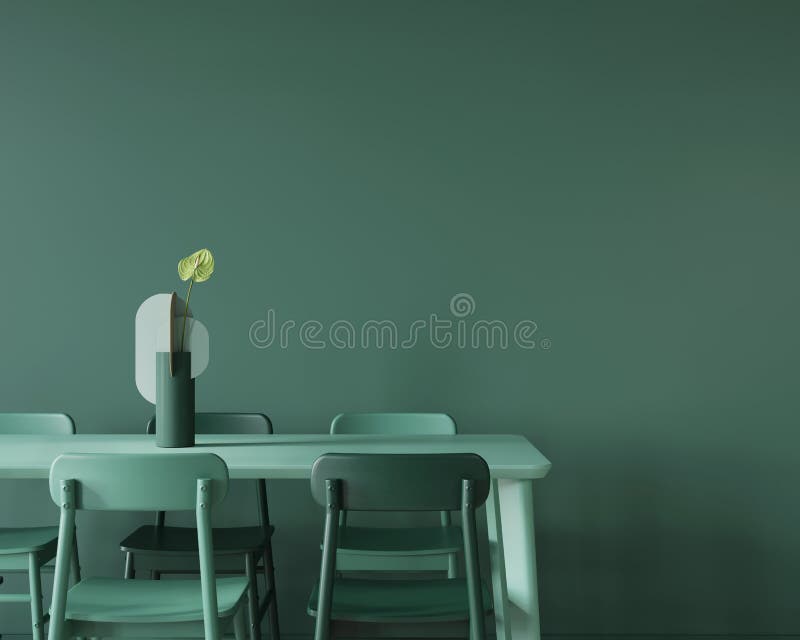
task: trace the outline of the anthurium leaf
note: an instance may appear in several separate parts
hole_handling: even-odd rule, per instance
[[[191,279],[195,282],[204,282],[210,278],[214,270],[214,259],[212,253],[207,249],[202,249],[178,261],[178,271],[180,279],[184,281]]]

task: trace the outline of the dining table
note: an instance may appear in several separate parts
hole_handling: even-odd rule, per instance
[[[540,640],[539,607],[535,538],[533,482],[548,475],[552,463],[530,442],[521,435],[480,435],[470,434],[423,436],[318,434],[222,435],[196,435],[196,446],[187,448],[157,448],[154,436],[125,434],[30,435],[0,435],[0,480],[48,478],[52,462],[62,453],[150,453],[177,454],[200,451],[214,453],[226,462],[231,479],[309,480],[314,460],[326,453],[402,454],[474,453],[486,460],[491,476],[491,486],[486,505],[487,526],[497,640]]]

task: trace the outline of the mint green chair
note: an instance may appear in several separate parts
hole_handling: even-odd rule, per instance
[[[245,574],[248,579],[248,599],[250,640],[261,640],[261,621],[268,612],[271,640],[280,640],[277,606],[272,540],[274,528],[270,523],[265,480],[256,481],[259,524],[255,526],[213,528],[214,549],[218,564],[239,559],[239,569],[218,569],[217,574]],[[155,566],[151,571],[150,577],[157,580],[164,574],[196,574],[198,553],[197,536],[194,528],[165,525],[165,512],[158,511],[155,525],[146,525],[139,528],[119,544],[126,555],[125,578],[134,578],[136,557],[144,557]],[[256,413],[198,413],[195,417],[196,433],[216,435],[235,434],[273,434],[271,419],[264,415]],[[264,576],[265,586],[263,597],[259,598],[257,575],[260,569]],[[157,427],[154,416],[147,424],[147,433],[153,435]]]
[[[58,527],[45,527],[0,528],[0,571],[7,573],[27,573],[29,581],[29,592],[25,594],[0,594],[0,603],[30,603],[33,640],[44,640],[44,626],[48,618],[43,611],[41,580],[41,568],[55,557],[58,538]],[[0,413],[0,435],[26,435],[30,434],[49,435],[71,435],[75,433],[74,421],[66,414],[28,413]],[[77,547],[74,548],[72,570],[76,582],[79,578]],[[4,580],[0,576],[0,584]]]
[[[439,623],[467,623],[471,640],[485,640],[485,615],[491,611],[491,598],[480,577],[475,510],[485,502],[489,489],[489,471],[484,459],[472,454],[405,455],[401,454],[326,454],[317,459],[312,467],[311,492],[316,502],[326,508],[326,512],[320,578],[309,599],[308,613],[316,618],[315,640],[324,640],[343,635],[350,637],[366,625],[379,625],[378,630],[383,636],[399,625],[408,637]],[[460,511],[466,578],[412,579],[337,578],[339,515],[343,511]]]
[[[342,511],[337,562],[337,571],[447,571],[449,577],[458,577],[458,560],[462,547],[462,535],[460,529],[452,525],[449,511],[442,511],[440,515],[440,526],[390,528],[371,526],[348,526],[347,513]],[[448,436],[457,434],[456,422],[449,415],[436,413],[345,413],[335,417],[331,425],[331,434],[370,435],[413,435]]]
[[[245,640],[245,602],[249,585],[245,576],[216,579],[211,521],[212,509],[223,500],[228,491],[228,471],[224,461],[212,454],[155,453],[151,454],[65,454],[55,459],[50,472],[50,496],[61,508],[59,535],[48,640],[63,640],[74,637],[111,638],[201,638],[217,640],[232,626],[237,640]],[[71,560],[75,519],[77,510],[118,511],[195,511],[200,567],[200,580],[139,581],[116,578],[84,578],[68,590],[67,569]]]

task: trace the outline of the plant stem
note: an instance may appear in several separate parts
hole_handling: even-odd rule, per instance
[[[185,335],[187,318],[189,308],[189,304],[192,288],[194,281],[194,277],[191,278],[188,290],[187,295],[184,312],[183,326],[182,329],[181,346],[180,351],[183,352],[184,350]]]

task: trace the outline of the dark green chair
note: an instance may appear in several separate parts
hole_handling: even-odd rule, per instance
[[[226,496],[228,488],[228,469],[216,454],[159,454],[65,454],[55,459],[50,472],[50,495],[61,508],[59,535],[48,640],[63,640],[76,637],[105,638],[204,638],[208,640],[221,640],[223,634],[232,626],[237,640],[245,640],[245,603],[249,583],[244,576],[216,579],[211,518],[213,510]],[[200,580],[140,581],[117,578],[84,578],[68,590],[67,569],[71,560],[75,518],[78,510],[111,511],[195,511]]]
[[[44,627],[48,617],[43,611],[41,580],[41,568],[55,557],[58,540],[58,527],[40,527],[0,528],[0,571],[7,573],[28,573],[29,592],[25,594],[0,594],[0,603],[30,603],[33,640],[44,640]],[[71,435],[75,433],[74,421],[66,414],[31,413],[0,413],[0,434],[7,435]],[[79,580],[77,546],[74,551],[72,568],[74,580]],[[0,584],[4,580],[0,576]]]
[[[342,511],[338,540],[337,571],[398,571],[409,572],[432,571],[446,571],[449,577],[458,577],[458,558],[462,549],[462,535],[459,527],[452,525],[449,511],[442,511],[440,515],[440,526],[410,526],[400,527],[354,526],[347,521],[347,513]],[[396,435],[451,436],[457,433],[456,423],[449,415],[438,413],[344,413],[335,417],[331,425],[331,434],[392,436]]]
[[[239,557],[241,563],[238,569],[219,569],[218,573],[246,574],[248,580],[248,595],[250,640],[259,640],[261,636],[261,621],[268,612],[271,640],[280,640],[277,606],[273,554],[271,540],[275,528],[270,524],[265,480],[258,480],[256,484],[259,525],[240,527],[217,527],[213,529],[215,555],[220,563]],[[169,526],[165,525],[165,513],[161,511],[156,514],[156,524],[140,527],[119,544],[126,555],[125,578],[135,578],[136,557],[147,557],[154,565],[150,573],[151,578],[157,580],[166,574],[196,574],[198,550],[196,531],[190,527]],[[197,413],[195,419],[196,432],[200,434],[222,435],[227,434],[273,434],[272,423],[266,415],[254,413]],[[264,595],[259,599],[257,574],[261,570],[265,581]],[[153,435],[157,429],[154,417],[147,424],[147,433]]]
[[[314,498],[326,511],[320,578],[309,599],[308,613],[316,618],[315,640],[326,640],[338,636],[354,636],[366,626],[377,625],[382,636],[397,628],[408,636],[441,623],[467,625],[472,640],[485,640],[485,615],[491,612],[491,598],[480,577],[475,510],[485,502],[489,488],[489,471],[484,459],[472,454],[401,455],[384,454],[326,454],[317,459],[312,469],[311,491]],[[460,511],[466,578],[444,579],[385,579],[336,577],[339,517],[341,510],[356,511]]]

